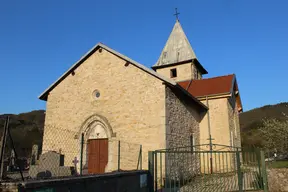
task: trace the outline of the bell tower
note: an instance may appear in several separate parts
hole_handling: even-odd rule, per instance
[[[172,79],[176,81],[176,82],[194,79],[202,79],[202,75],[203,75],[208,73],[200,63],[197,58],[182,28],[178,18],[178,14],[176,10],[176,22],[164,47],[156,64],[152,67],[155,71],[164,76]]]

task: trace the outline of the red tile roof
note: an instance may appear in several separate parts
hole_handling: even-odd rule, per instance
[[[231,74],[231,75],[222,76],[210,78],[205,79],[188,81],[179,82],[177,83],[191,94],[196,97],[200,97],[205,96],[217,94],[229,93],[231,92],[232,84],[234,81],[235,74]]]

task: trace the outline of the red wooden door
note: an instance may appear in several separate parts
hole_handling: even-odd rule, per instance
[[[91,140],[88,140],[88,173],[103,173],[105,172],[105,168],[108,162],[108,139],[95,139]]]

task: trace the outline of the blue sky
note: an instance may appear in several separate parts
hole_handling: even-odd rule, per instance
[[[236,74],[244,108],[244,111],[264,105],[287,101],[287,86],[288,16],[288,1],[248,0],[217,0],[157,1],[153,0],[139,1],[132,0],[122,1],[76,1],[70,0],[28,1],[0,1],[0,113],[19,113],[39,109],[45,109],[45,102],[38,99],[38,95],[43,91],[96,43],[101,42],[137,61],[149,67],[155,63],[171,31],[175,21],[174,8],[178,6],[180,22],[199,60],[209,73],[206,77],[218,76],[232,73]]]

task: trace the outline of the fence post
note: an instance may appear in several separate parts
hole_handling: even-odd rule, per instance
[[[142,145],[140,145],[139,153],[137,165],[137,171],[139,168],[140,165],[140,170],[142,170]]]
[[[81,136],[81,141],[80,156],[80,174],[82,177],[83,163],[83,154],[84,140],[84,133],[82,133]]]
[[[18,157],[14,143],[11,133],[9,127],[9,125],[7,125],[7,130],[10,140],[11,144],[15,154],[16,162],[17,162],[18,158]],[[22,180],[23,181],[24,181],[23,172],[22,171],[22,167],[17,163],[18,166]]]
[[[140,170],[142,170],[142,145],[140,145],[141,154],[140,161]]]
[[[261,160],[260,149],[257,148],[256,151],[257,158],[258,168],[259,173],[260,177],[261,178],[262,178],[261,169]],[[259,185],[260,189],[263,189],[263,182],[260,182],[260,187]]]
[[[262,175],[261,173],[263,180],[263,188],[264,192],[268,192],[268,184],[267,175],[266,168],[265,159],[264,152],[262,149],[260,152],[261,160]]]
[[[0,180],[4,179],[3,178],[4,162],[4,155],[6,143],[7,133],[8,128],[9,124],[10,117],[8,116],[7,116],[5,121],[3,134],[1,142],[1,149],[0,164],[1,164],[0,167],[1,165],[0,170]]]
[[[155,191],[158,191],[158,181],[157,166],[157,152],[154,152],[154,158],[155,156],[154,164],[155,170],[154,168],[155,180],[154,178],[155,182]]]
[[[154,156],[153,151],[149,151],[148,154],[148,168],[150,175],[151,181],[149,182],[150,184],[149,191],[152,192],[154,191]]]
[[[238,149],[238,147],[236,153],[237,169],[238,181],[239,191],[242,192],[243,190],[243,182],[242,178],[241,165],[240,157],[240,153]]]
[[[120,156],[121,158],[120,151],[120,139],[118,142],[118,171],[120,171]]]

